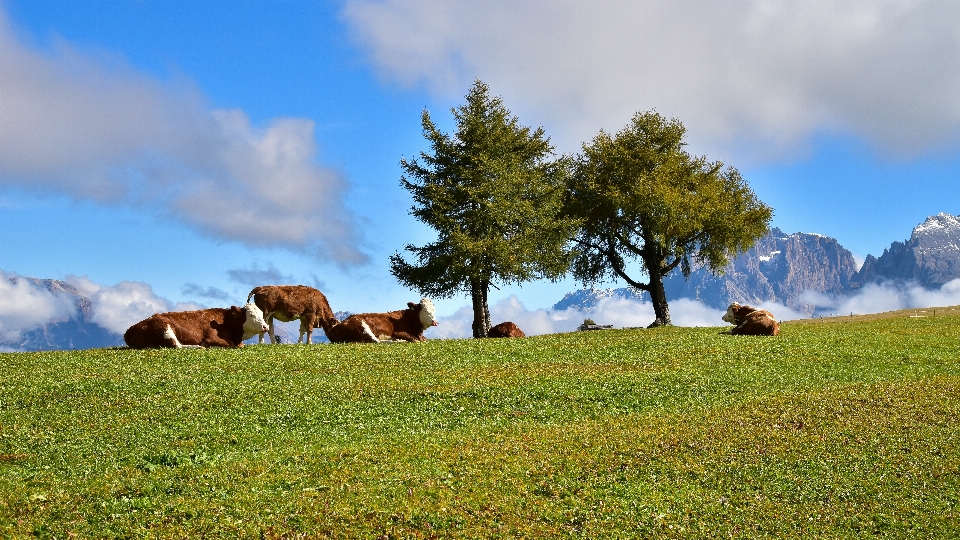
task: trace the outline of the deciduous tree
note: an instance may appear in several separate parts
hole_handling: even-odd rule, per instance
[[[651,296],[656,319],[650,326],[671,325],[668,302],[663,288],[663,278],[678,267],[688,277],[693,264],[705,265],[715,272],[721,272],[730,258],[747,250],[768,231],[773,209],[760,201],[736,169],[689,154],[685,149],[685,129],[679,120],[666,118],[652,111],[637,113],[625,128],[612,136],[601,131],[576,159],[574,173],[570,175],[567,208],[568,215],[582,220],[575,238],[579,250],[572,267],[574,276],[586,284],[610,278],[620,279]],[[631,261],[640,261],[640,270],[630,267]],[[644,274],[649,278],[645,283],[638,278]]]

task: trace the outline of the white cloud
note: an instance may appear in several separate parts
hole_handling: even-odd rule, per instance
[[[68,319],[77,313],[76,301],[69,294],[52,292],[39,286],[27,278],[0,270],[0,341],[13,342],[19,339],[22,333],[34,330],[46,324]]]
[[[823,315],[871,314],[904,309],[960,305],[960,278],[946,283],[937,289],[927,289],[915,283],[892,283],[868,284],[854,294],[843,296],[831,296],[815,293],[804,293],[803,301],[817,307],[817,313]]]
[[[179,220],[210,236],[253,246],[276,246],[312,251],[315,255],[344,265],[365,262],[353,218],[342,201],[348,184],[336,171],[318,165],[313,121],[301,118],[279,118],[262,128],[252,125],[243,110],[210,111],[198,89],[184,82],[166,83],[136,71],[117,59],[82,52],[61,41],[50,54],[31,49],[19,41],[4,12],[0,8],[0,186],[17,186],[110,204],[139,204],[166,218]]]
[[[76,288],[91,301],[91,321],[107,330],[121,335],[132,325],[156,313],[163,312],[202,309],[201,305],[194,303],[173,303],[155,294],[150,285],[140,282],[123,281],[114,286],[106,286],[95,283],[87,277],[68,276],[66,282]]]
[[[230,280],[242,285],[254,287],[266,284],[275,284],[294,283],[298,281],[292,276],[284,274],[277,268],[273,264],[268,262],[265,268],[261,268],[259,263],[255,263],[248,269],[231,269],[226,271]]]
[[[801,312],[796,311],[786,306],[775,302],[765,301],[753,306],[759,309],[767,310],[773,314],[777,320],[784,321],[809,318],[809,316]]]
[[[559,311],[547,309],[528,310],[514,294],[491,306],[492,324],[511,320],[528,335],[534,335],[574,331],[587,317],[598,324],[611,324],[616,328],[645,327],[655,319],[651,303],[619,298],[605,298],[594,307],[582,311],[575,308]],[[816,307],[816,315],[872,314],[903,309],[960,305],[960,279],[955,279],[934,290],[926,289],[914,283],[902,284],[869,284],[852,295],[836,296],[807,291],[800,298],[801,302]],[[714,309],[696,300],[682,298],[669,301],[673,325],[684,327],[723,327],[728,325],[721,320],[725,310]],[[451,315],[439,318],[440,325],[428,331],[428,338],[464,338],[472,336],[473,312],[471,306],[464,306]],[[780,322],[808,318],[808,315],[775,302],[763,302],[752,306],[770,311]]]
[[[574,331],[588,318],[599,324],[612,325],[616,328],[645,327],[655,319],[652,304],[621,298],[604,298],[595,307],[581,311],[574,308],[563,310],[542,309],[528,310],[514,294],[490,306],[492,324],[508,321],[514,322],[527,335],[536,335]],[[681,299],[670,302],[671,317],[674,324],[680,326],[722,326],[723,311],[713,309],[693,300]],[[473,309],[465,305],[452,315],[439,318],[440,325],[428,331],[427,337],[443,339],[472,337]]]
[[[954,98],[960,89],[960,49],[955,30],[960,24],[960,3],[930,0],[790,0],[590,1],[489,0],[482,2],[451,2],[439,0],[348,0],[343,16],[384,77],[406,85],[425,84],[445,99],[462,96],[473,77],[481,78],[515,110],[548,126],[563,150],[574,150],[602,128],[613,132],[625,125],[634,112],[653,108],[684,121],[698,154],[737,151],[763,159],[791,157],[817,133],[851,131],[897,154],[908,154],[955,142],[960,128],[960,105]]]

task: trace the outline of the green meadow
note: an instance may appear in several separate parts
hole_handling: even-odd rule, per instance
[[[719,335],[720,328],[667,328],[570,333],[509,340],[434,340],[423,344],[250,346],[232,350],[103,350],[0,354],[0,538],[784,538],[943,538],[960,536],[960,316],[783,324],[781,336],[766,338]]]

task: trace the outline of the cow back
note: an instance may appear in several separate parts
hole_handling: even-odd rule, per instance
[[[171,340],[166,337],[168,326],[174,333],[178,341],[183,345],[220,346],[236,346],[243,342],[243,325],[246,320],[246,312],[242,309],[235,306],[229,308],[217,308],[180,312],[172,312],[156,314],[133,325],[124,333],[124,340],[130,348],[174,347]]]
[[[514,323],[510,321],[506,321],[490,328],[487,334],[487,337],[494,338],[502,338],[525,337],[525,335],[521,329]]]
[[[778,335],[780,331],[779,324],[770,311],[762,310],[755,310],[743,314],[741,319],[738,315],[738,320],[739,324],[731,331],[731,334],[742,335],[773,336]]]
[[[282,313],[286,319],[308,318],[310,327],[321,327],[326,331],[338,322],[324,294],[320,291],[312,287],[301,285],[279,285],[277,286],[259,286],[251,290],[247,300],[252,298],[254,302],[266,316],[276,313]]]

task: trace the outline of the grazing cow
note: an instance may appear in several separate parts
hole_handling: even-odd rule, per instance
[[[514,322],[507,321],[491,327],[487,334],[487,337],[492,338],[502,338],[525,337],[524,333]]]
[[[254,303],[248,303],[243,307],[215,308],[193,311],[158,313],[133,325],[124,333],[124,339],[128,347],[137,349],[159,347],[182,348],[229,347],[242,347],[243,341],[269,329],[260,310]]]
[[[405,341],[418,342],[427,341],[424,332],[429,327],[438,325],[435,315],[435,308],[431,300],[424,298],[418,305],[408,301],[408,309],[382,313],[371,313],[355,314],[348,317],[342,322],[326,330],[328,338],[335,343],[358,342],[374,343],[386,341]]]
[[[325,333],[329,333],[331,327],[338,323],[324,294],[315,288],[301,285],[286,285],[284,286],[263,286],[255,287],[248,296],[247,302],[253,301],[262,311],[269,326],[269,335],[273,344],[279,343],[279,339],[275,334],[274,319],[286,322],[300,320],[300,335],[297,343],[302,343],[306,334],[306,343],[312,343],[312,333],[314,328],[323,328]],[[264,342],[263,333],[259,337],[259,344]]]
[[[765,310],[761,310],[748,306],[742,306],[738,303],[734,302],[728,308],[726,313],[721,319],[736,326],[725,333],[736,335],[766,335],[773,336],[778,335],[780,330],[778,322],[770,312]]]

